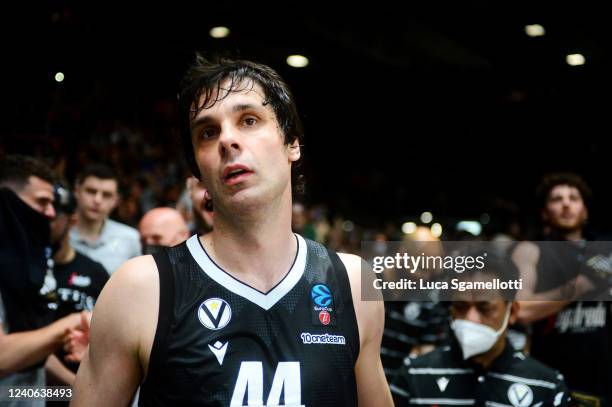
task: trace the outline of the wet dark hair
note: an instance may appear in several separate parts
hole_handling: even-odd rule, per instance
[[[195,177],[201,180],[201,175],[196,160],[192,142],[191,127],[192,120],[200,110],[209,108],[232,92],[239,92],[257,84],[264,90],[264,105],[270,104],[285,138],[285,144],[291,144],[297,139],[303,142],[303,129],[292,94],[288,86],[276,71],[265,65],[245,60],[237,60],[226,58],[217,58],[210,61],[198,54],[194,63],[189,68],[180,84],[179,99],[179,115],[181,126],[181,140],[187,162],[192,173]],[[221,83],[229,80],[229,90],[221,89]],[[199,100],[204,96],[202,103]]]
[[[91,164],[82,169],[77,176],[76,183],[80,184],[85,181],[89,177],[95,177],[104,180],[116,180],[118,185],[119,179],[117,174],[112,167],[108,166],[104,164]]]
[[[5,186],[20,191],[27,185],[30,176],[35,176],[53,185],[55,179],[54,174],[50,167],[41,161],[29,156],[19,155],[8,155],[1,161],[0,168],[0,185]]]
[[[569,172],[558,172],[556,173],[552,173],[545,175],[536,190],[536,195],[540,208],[545,208],[550,192],[556,187],[560,185],[568,185],[577,189],[580,193],[585,205],[588,205],[592,196],[592,192],[588,184],[577,174]]]

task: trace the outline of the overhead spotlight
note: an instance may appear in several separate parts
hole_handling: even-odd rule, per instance
[[[305,56],[299,55],[291,55],[287,57],[286,61],[289,66],[297,68],[301,68],[305,67],[309,64],[309,60]]]
[[[441,236],[443,231],[442,228],[441,224],[437,223],[433,223],[430,229],[433,236],[437,238]]]
[[[63,82],[64,78],[65,80],[65,75],[61,72],[57,72],[54,77],[55,81],[59,83]]]
[[[427,211],[425,212],[423,212],[420,217],[421,221],[426,224],[430,223],[433,219],[433,216],[431,212]]]
[[[417,228],[417,227],[416,223],[412,222],[406,222],[402,225],[401,229],[404,234],[411,234],[415,232]]]
[[[584,65],[585,63],[585,58],[582,54],[576,53],[578,54],[570,54],[566,56],[566,61],[568,65],[573,66],[577,66]]]
[[[210,29],[209,33],[211,37],[216,38],[218,39],[227,37],[230,33],[230,29],[224,26],[218,26]]]
[[[533,24],[529,25],[525,25],[525,32],[528,36],[533,37],[537,37],[544,36],[545,34],[545,30],[543,26],[539,24]]]

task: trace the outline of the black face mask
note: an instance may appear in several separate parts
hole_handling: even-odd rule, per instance
[[[162,250],[168,246],[158,245],[154,245],[144,244],[142,249],[143,255],[152,255],[158,252],[164,251]]]
[[[12,190],[0,187],[0,289],[7,312],[8,321],[11,332],[35,329],[48,324],[53,314],[49,315],[49,300],[46,295],[40,292],[49,270],[52,265],[50,245],[50,222],[44,215],[33,209],[19,198]]]
[[[27,204],[14,192],[7,188],[0,188],[0,196],[3,220],[2,218],[3,233],[2,238],[7,234],[19,233],[26,237],[30,243],[42,246],[48,246],[50,239],[50,220],[45,216],[32,208]]]

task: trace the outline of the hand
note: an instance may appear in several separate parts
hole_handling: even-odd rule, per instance
[[[574,280],[576,292],[575,290],[575,298],[581,299],[585,294],[593,290],[596,286],[589,277],[583,274],[579,274]]]
[[[67,354],[64,359],[69,362],[78,363],[83,359],[89,342],[89,330],[91,318],[91,313],[84,311],[80,314],[80,329],[67,329],[64,338],[64,349]]]
[[[58,326],[61,333],[64,334],[69,330],[80,329],[82,324],[83,320],[81,313],[72,313],[56,321],[57,326]]]

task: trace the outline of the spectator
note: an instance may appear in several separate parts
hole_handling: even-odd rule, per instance
[[[189,236],[189,230],[180,212],[172,208],[154,208],[147,212],[142,218],[139,224],[139,230],[144,254],[151,254],[158,250],[159,246],[172,247],[186,240]]]
[[[133,228],[109,219],[109,215],[118,204],[119,198],[117,176],[111,168],[100,164],[95,164],[87,167],[79,174],[75,191],[78,204],[77,208],[78,220],[76,225],[70,232],[70,242],[73,247],[80,252],[103,265],[110,275],[124,262],[141,254],[141,246],[138,232]]]
[[[46,257],[51,254],[49,220],[55,217],[53,205],[53,176],[49,168],[39,161],[23,156],[7,156],[0,166],[0,248],[2,252],[0,262],[0,386],[44,386],[45,381],[43,365],[46,358],[62,346],[65,330],[80,327],[81,316],[75,313],[49,324],[53,317],[52,313],[55,284],[51,274],[52,260]],[[43,400],[29,404],[36,406],[44,406]],[[14,402],[6,402],[2,404],[12,406]]]

